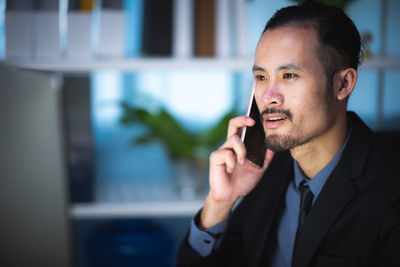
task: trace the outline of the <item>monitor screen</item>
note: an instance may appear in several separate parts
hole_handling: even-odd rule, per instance
[[[67,201],[65,165],[63,147],[61,111],[60,107],[62,78],[56,74],[14,69],[0,66],[0,79],[1,83],[0,96],[0,166],[0,212],[1,216],[0,239],[0,266],[71,266],[69,232],[67,213]]]

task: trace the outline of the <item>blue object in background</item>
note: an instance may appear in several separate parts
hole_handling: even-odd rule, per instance
[[[129,58],[139,56],[141,53],[141,41],[143,22],[142,24],[143,10],[143,0],[124,0],[124,9],[126,12],[126,17],[125,22],[126,20],[125,47],[125,56]]]
[[[398,86],[400,83],[400,71],[387,71],[384,76],[385,84],[389,84],[392,86],[388,86],[384,92],[384,104],[383,108],[384,120],[384,125],[386,129],[391,130],[395,129],[396,130],[400,130],[400,106],[399,102],[400,98],[400,91]],[[400,31],[399,34],[400,36]]]
[[[76,267],[128,267],[171,267],[176,266],[176,255],[181,241],[186,233],[191,218],[187,217],[165,217],[154,219],[147,218],[142,219],[86,220],[79,220],[73,222],[75,238],[78,245],[75,249]]]
[[[5,20],[6,12],[5,14],[6,8],[6,0],[0,0],[0,59],[4,59],[5,57],[6,51],[6,47],[5,28]]]
[[[101,226],[93,232],[93,235],[89,238],[88,245],[89,266],[98,267],[117,267],[146,266],[150,267],[155,266],[169,266],[172,264],[170,256],[172,252],[171,244],[172,240],[167,231],[166,231],[149,220],[138,220],[134,221],[113,221]]]

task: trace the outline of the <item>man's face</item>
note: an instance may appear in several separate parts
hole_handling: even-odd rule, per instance
[[[266,136],[267,146],[275,151],[290,149],[308,143],[317,141],[322,136],[327,135],[334,121],[335,106],[333,96],[327,96],[328,92],[332,95],[332,90],[327,90],[326,77],[323,66],[317,56],[317,47],[318,43],[315,31],[311,29],[292,27],[282,27],[273,30],[269,30],[264,33],[257,46],[253,71],[255,79],[255,93],[256,101],[261,113],[261,118]]]

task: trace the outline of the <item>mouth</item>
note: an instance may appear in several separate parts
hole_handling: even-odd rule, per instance
[[[264,116],[264,120],[267,128],[275,128],[279,126],[285,122],[288,118],[288,117],[282,114],[267,114]]]
[[[292,119],[292,114],[290,110],[282,109],[271,108],[264,110],[260,115],[261,121],[263,121],[264,127],[267,128],[271,129],[276,128],[284,124],[287,120],[291,121]]]
[[[271,122],[275,121],[279,121],[287,119],[286,118],[286,116],[272,116],[274,117],[270,117],[266,120],[268,121],[272,121]]]

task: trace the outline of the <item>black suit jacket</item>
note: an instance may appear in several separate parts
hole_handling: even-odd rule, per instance
[[[392,266],[400,267],[400,180],[396,165],[400,164],[399,157],[381,145],[372,132],[354,113],[347,113],[352,125],[351,136],[340,160],[321,191],[305,221],[304,226],[298,233],[293,254],[292,267],[314,267],[379,266]],[[288,151],[276,154],[264,176],[254,190],[248,195],[231,215],[228,228],[220,248],[214,251],[210,256],[202,258],[188,245],[187,238],[183,241],[178,256],[178,266],[268,266],[269,257],[275,247],[276,229],[288,184],[293,177],[293,160]]]

